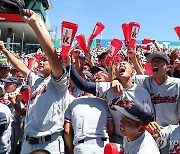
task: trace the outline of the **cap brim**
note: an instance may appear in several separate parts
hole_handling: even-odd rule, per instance
[[[123,108],[119,106],[116,105],[114,106],[116,110],[120,112],[127,117],[131,119],[137,121],[141,121],[138,119],[134,116],[133,116]]]
[[[164,56],[154,53],[149,53],[151,54],[147,54],[146,57],[147,61],[150,62],[153,60],[151,59],[158,58],[163,59],[164,60],[169,63],[170,62],[166,60],[168,59],[164,58]]]
[[[13,83],[18,84],[18,83],[11,81],[13,80],[5,79],[1,79],[2,82],[11,83]]]

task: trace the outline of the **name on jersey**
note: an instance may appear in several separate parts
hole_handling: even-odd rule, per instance
[[[110,105],[109,103],[109,108],[112,110],[116,111],[115,107],[114,106],[116,105],[124,108],[127,107],[132,107],[132,106],[134,103],[130,101],[125,98],[122,99],[121,97],[116,97],[118,98],[113,99],[111,103]]]
[[[175,103],[177,100],[177,95],[171,97],[169,96],[162,96],[159,94],[156,96],[154,96],[154,92],[152,95],[151,93],[151,99],[153,104],[167,103]]]

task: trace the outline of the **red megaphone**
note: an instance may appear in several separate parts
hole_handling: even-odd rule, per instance
[[[176,26],[174,29],[177,34],[180,40],[180,26]]]
[[[88,51],[86,46],[86,42],[85,37],[82,33],[81,35],[76,36],[76,39],[80,47],[84,52],[85,53],[89,52]]]
[[[73,54],[75,49],[79,47],[79,44],[77,43],[73,46],[75,47],[72,47],[69,51],[70,54],[72,55]]]
[[[148,50],[148,52],[151,48],[151,46],[149,45],[137,45],[137,48],[141,48],[145,50]]]
[[[22,87],[20,91],[20,95],[21,93],[22,98],[26,104],[28,104],[30,92],[30,90],[29,86],[25,85],[23,86]]]
[[[130,48],[134,49],[134,47],[136,40],[137,37],[140,29],[140,24],[136,22],[130,22],[129,25],[129,36],[130,34],[129,47],[132,47]]]
[[[28,69],[34,71],[34,69],[38,68],[39,65],[37,59],[35,58],[30,58],[28,61]]]
[[[66,60],[67,56],[67,55],[72,44],[72,40],[73,41],[78,28],[78,25],[77,24],[65,21],[62,22],[61,31],[61,41],[62,47],[61,56],[64,57],[62,58]]]
[[[114,57],[114,63],[112,63],[116,66],[118,66],[119,63],[123,61],[124,61],[125,57],[121,55],[117,55],[115,56]]]
[[[110,143],[106,144],[106,145],[104,149],[104,154],[123,154],[124,153],[123,149],[122,149],[120,144],[113,143]]]
[[[105,27],[102,23],[98,22],[97,22],[92,33],[89,38],[90,39],[92,40],[93,39],[99,34],[101,33],[101,32]]]
[[[153,39],[145,38],[144,40],[143,38],[142,44],[146,44],[155,42],[155,39]]]
[[[152,74],[151,63],[147,62],[145,63],[145,67],[147,75],[151,76]]]
[[[110,61],[115,57],[113,56],[117,56],[116,55],[120,49],[121,49],[123,44],[120,40],[116,39],[113,39],[111,42],[111,46],[109,50],[108,51],[108,55],[106,60],[107,64],[108,65]]]
[[[122,25],[122,29],[124,36],[125,44],[128,48],[129,44],[130,35],[129,32],[129,24],[125,23],[123,24]]]

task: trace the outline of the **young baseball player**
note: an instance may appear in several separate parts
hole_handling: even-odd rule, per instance
[[[72,103],[70,103],[65,113],[65,126],[64,130],[65,134],[64,135],[66,143],[67,146],[70,154],[90,154],[94,153],[103,154],[104,150],[104,147],[109,140],[109,136],[107,135],[112,135],[114,130],[114,124],[106,103],[105,101],[99,98],[83,96],[74,100]],[[72,138],[72,131],[74,134],[74,138]]]
[[[9,108],[8,109],[7,105],[0,103],[0,153],[3,154],[9,154],[9,153],[11,149],[11,144],[10,140],[11,134],[11,112]]]
[[[127,154],[160,154],[159,150],[155,141],[149,132],[145,130],[145,126],[149,124],[149,122],[153,121],[153,115],[150,106],[145,102],[141,102],[140,100],[134,99],[132,102],[126,103],[123,107],[117,106],[114,107],[122,114],[120,121],[120,134],[124,136],[123,145],[124,153]]]
[[[38,39],[42,49],[45,53],[46,56],[41,60],[40,65],[39,72],[43,74],[44,78],[41,77],[30,71],[26,65],[18,59],[13,56],[4,46],[3,42],[0,40],[0,51],[6,56],[13,66],[13,67],[17,69],[27,78],[28,84],[31,89],[30,99],[28,105],[26,113],[25,125],[24,130],[24,140],[21,152],[22,154],[30,152],[37,149],[46,149],[54,154],[64,153],[64,142],[62,138],[62,133],[64,122],[64,111],[68,103],[73,99],[68,92],[67,87],[67,77],[66,73],[62,67],[61,63],[55,50],[52,42],[49,36],[44,32],[42,28],[38,22],[37,17],[36,19],[37,14],[31,10],[22,10],[24,15],[22,16],[25,22],[28,23],[35,33]]]
[[[148,103],[151,107],[153,111],[153,108],[151,102],[150,96],[146,90],[140,86],[133,84],[132,79],[133,73],[133,69],[130,63],[126,62],[121,62],[117,68],[116,69],[116,76],[120,82],[121,82],[124,89],[120,96],[118,96],[114,93],[110,82],[90,82],[88,83],[83,80],[76,72],[74,68],[75,67],[72,67],[71,72],[71,78],[72,80],[80,89],[98,96],[106,100],[109,109],[112,115],[115,125],[115,133],[110,139],[111,142],[119,143],[122,144],[122,138],[119,133],[119,120],[121,116],[121,114],[116,110],[114,106],[116,105],[123,106],[124,102],[129,102],[137,98],[143,102],[143,101]]]

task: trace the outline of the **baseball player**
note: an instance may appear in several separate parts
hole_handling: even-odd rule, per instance
[[[162,126],[166,126],[170,124],[177,124],[179,123],[180,115],[180,91],[179,93],[180,85],[180,79],[175,78],[167,76],[166,73],[168,65],[170,62],[170,60],[167,54],[162,52],[158,52],[160,53],[151,53],[146,56],[147,60],[152,63],[151,64],[152,71],[153,73],[151,77],[143,75],[136,75],[134,81],[138,84],[142,86],[146,89],[147,89],[151,96],[151,99],[154,106],[156,115],[155,120],[158,124]],[[136,65],[136,63],[133,64]]]
[[[68,103],[73,99],[68,92],[67,87],[67,77],[66,73],[62,67],[61,63],[55,50],[52,42],[49,36],[47,36],[38,22],[36,18],[37,14],[31,10],[20,10],[23,11],[24,16],[22,16],[25,22],[29,24],[34,31],[38,39],[42,49],[45,53],[46,56],[43,57],[40,64],[39,72],[43,74],[44,78],[41,77],[30,71],[26,65],[18,59],[13,56],[4,46],[3,42],[0,40],[0,50],[8,59],[14,67],[20,71],[27,80],[28,85],[31,87],[31,91],[30,98],[27,109],[26,114],[24,130],[24,139],[21,152],[23,154],[28,153],[34,150],[39,149],[46,149],[54,154],[64,153],[64,142],[62,138],[62,133],[64,122],[64,111]]]
[[[146,102],[142,102],[139,100],[135,99],[130,103],[124,104],[124,107],[116,106],[115,107],[122,115],[120,121],[120,133],[124,136],[123,145],[124,153],[127,154],[160,154],[159,150],[155,141],[149,132],[144,129],[146,129],[145,126],[149,124],[149,122],[153,121],[153,115],[150,107]]]
[[[132,67],[128,62],[121,62],[119,66],[116,70],[116,75],[119,80],[124,88],[123,93],[119,96],[115,95],[112,88],[111,87],[111,83],[109,82],[100,82],[94,83],[96,82],[90,82],[88,83],[83,80],[76,72],[74,67],[72,67],[71,72],[71,78],[72,80],[80,89],[98,96],[105,99],[108,105],[108,107],[112,115],[115,125],[115,133],[110,140],[111,141],[117,143],[122,144],[122,138],[119,133],[119,120],[121,116],[121,114],[116,110],[114,106],[117,105],[122,106],[126,101],[126,103],[130,102],[136,98],[137,98],[143,102],[147,102],[151,107],[153,111],[153,105],[152,107],[150,96],[148,92],[143,88],[142,87],[132,83],[133,68]]]
[[[165,148],[163,147],[168,147],[168,153],[173,154],[179,154],[180,152],[180,126],[178,125],[170,125],[165,127],[159,132],[157,132],[153,134],[153,136],[156,140],[156,142],[160,149]]]
[[[0,103],[0,153],[3,154],[9,154],[9,153],[11,149],[11,144],[10,140],[11,134],[11,112],[9,108],[4,104]]]
[[[104,150],[104,147],[109,140],[108,137],[109,139],[108,132],[110,136],[111,134],[112,136],[114,125],[114,124],[106,103],[104,100],[95,97],[89,98],[87,96],[83,96],[74,100],[72,103],[70,103],[66,111],[65,116],[65,130],[64,128],[65,133],[64,137],[69,150],[70,154],[73,154],[73,151],[74,151],[74,154],[88,154],[94,153],[103,154]],[[74,135],[73,144],[72,142],[72,128],[73,130]],[[73,146],[74,146],[74,150],[73,150]],[[108,129],[111,128],[110,130]]]
[[[18,78],[13,76],[11,76],[4,79],[1,79],[2,82],[4,82],[4,88],[5,96],[4,94],[5,103],[9,108],[11,111],[12,118],[12,122],[11,127],[12,125],[11,138],[11,149],[10,154],[14,154],[16,150],[17,144],[20,137],[20,133],[21,129],[20,127],[21,123],[21,117],[16,111],[12,103],[8,100],[8,96],[9,94],[18,92],[17,88],[19,84]],[[17,104],[20,105],[20,103],[21,102],[17,101]]]

